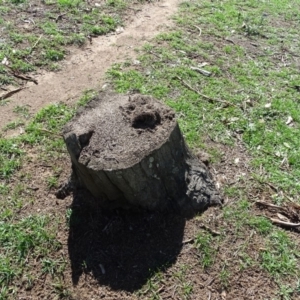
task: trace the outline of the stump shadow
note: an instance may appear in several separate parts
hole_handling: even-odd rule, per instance
[[[81,190],[74,194],[68,242],[68,247],[72,270],[72,278],[74,286],[78,283],[81,276],[88,273],[93,275],[101,285],[106,285],[115,290],[122,290],[133,292],[141,288],[156,270],[165,270],[176,262],[177,257],[181,250],[185,224],[185,218],[175,215],[141,211],[137,212],[119,211],[115,212],[92,208],[86,204],[93,198],[87,191]]]

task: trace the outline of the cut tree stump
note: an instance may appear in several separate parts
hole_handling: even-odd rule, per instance
[[[86,188],[90,191],[101,207],[108,208],[129,208],[139,207],[151,210],[174,211],[187,216],[203,210],[211,204],[221,204],[221,198],[215,187],[212,177],[205,165],[194,156],[188,148],[185,142],[175,118],[175,113],[168,107],[149,96],[138,95],[120,95],[109,92],[102,92],[76,115],[65,127],[63,133],[64,139],[72,161],[73,177],[76,185]]]

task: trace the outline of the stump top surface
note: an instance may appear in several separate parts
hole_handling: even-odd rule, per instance
[[[98,169],[120,169],[129,167],[139,162],[146,156],[166,142],[176,125],[175,114],[169,107],[149,96],[138,95],[123,95],[102,92],[75,116],[65,127],[63,133],[65,138],[71,134],[75,134],[80,144],[81,150],[79,162]]]

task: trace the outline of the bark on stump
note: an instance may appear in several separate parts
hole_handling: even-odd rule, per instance
[[[213,182],[212,177],[205,165],[194,156],[188,148],[181,133],[173,111],[168,107],[149,96],[137,95],[129,96],[103,92],[78,113],[65,127],[63,132],[66,145],[71,157],[73,173],[76,182],[90,191],[103,208],[122,208],[140,207],[152,210],[164,210],[180,212],[184,215],[192,215],[196,212],[201,211],[211,204],[220,204],[221,200]]]

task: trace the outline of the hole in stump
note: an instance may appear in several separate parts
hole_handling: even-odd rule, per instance
[[[151,112],[143,112],[138,115],[134,116],[132,120],[132,126],[135,128],[147,129],[148,128],[152,129],[155,128],[156,125],[159,124],[161,119],[159,114],[156,111],[155,113]]]

